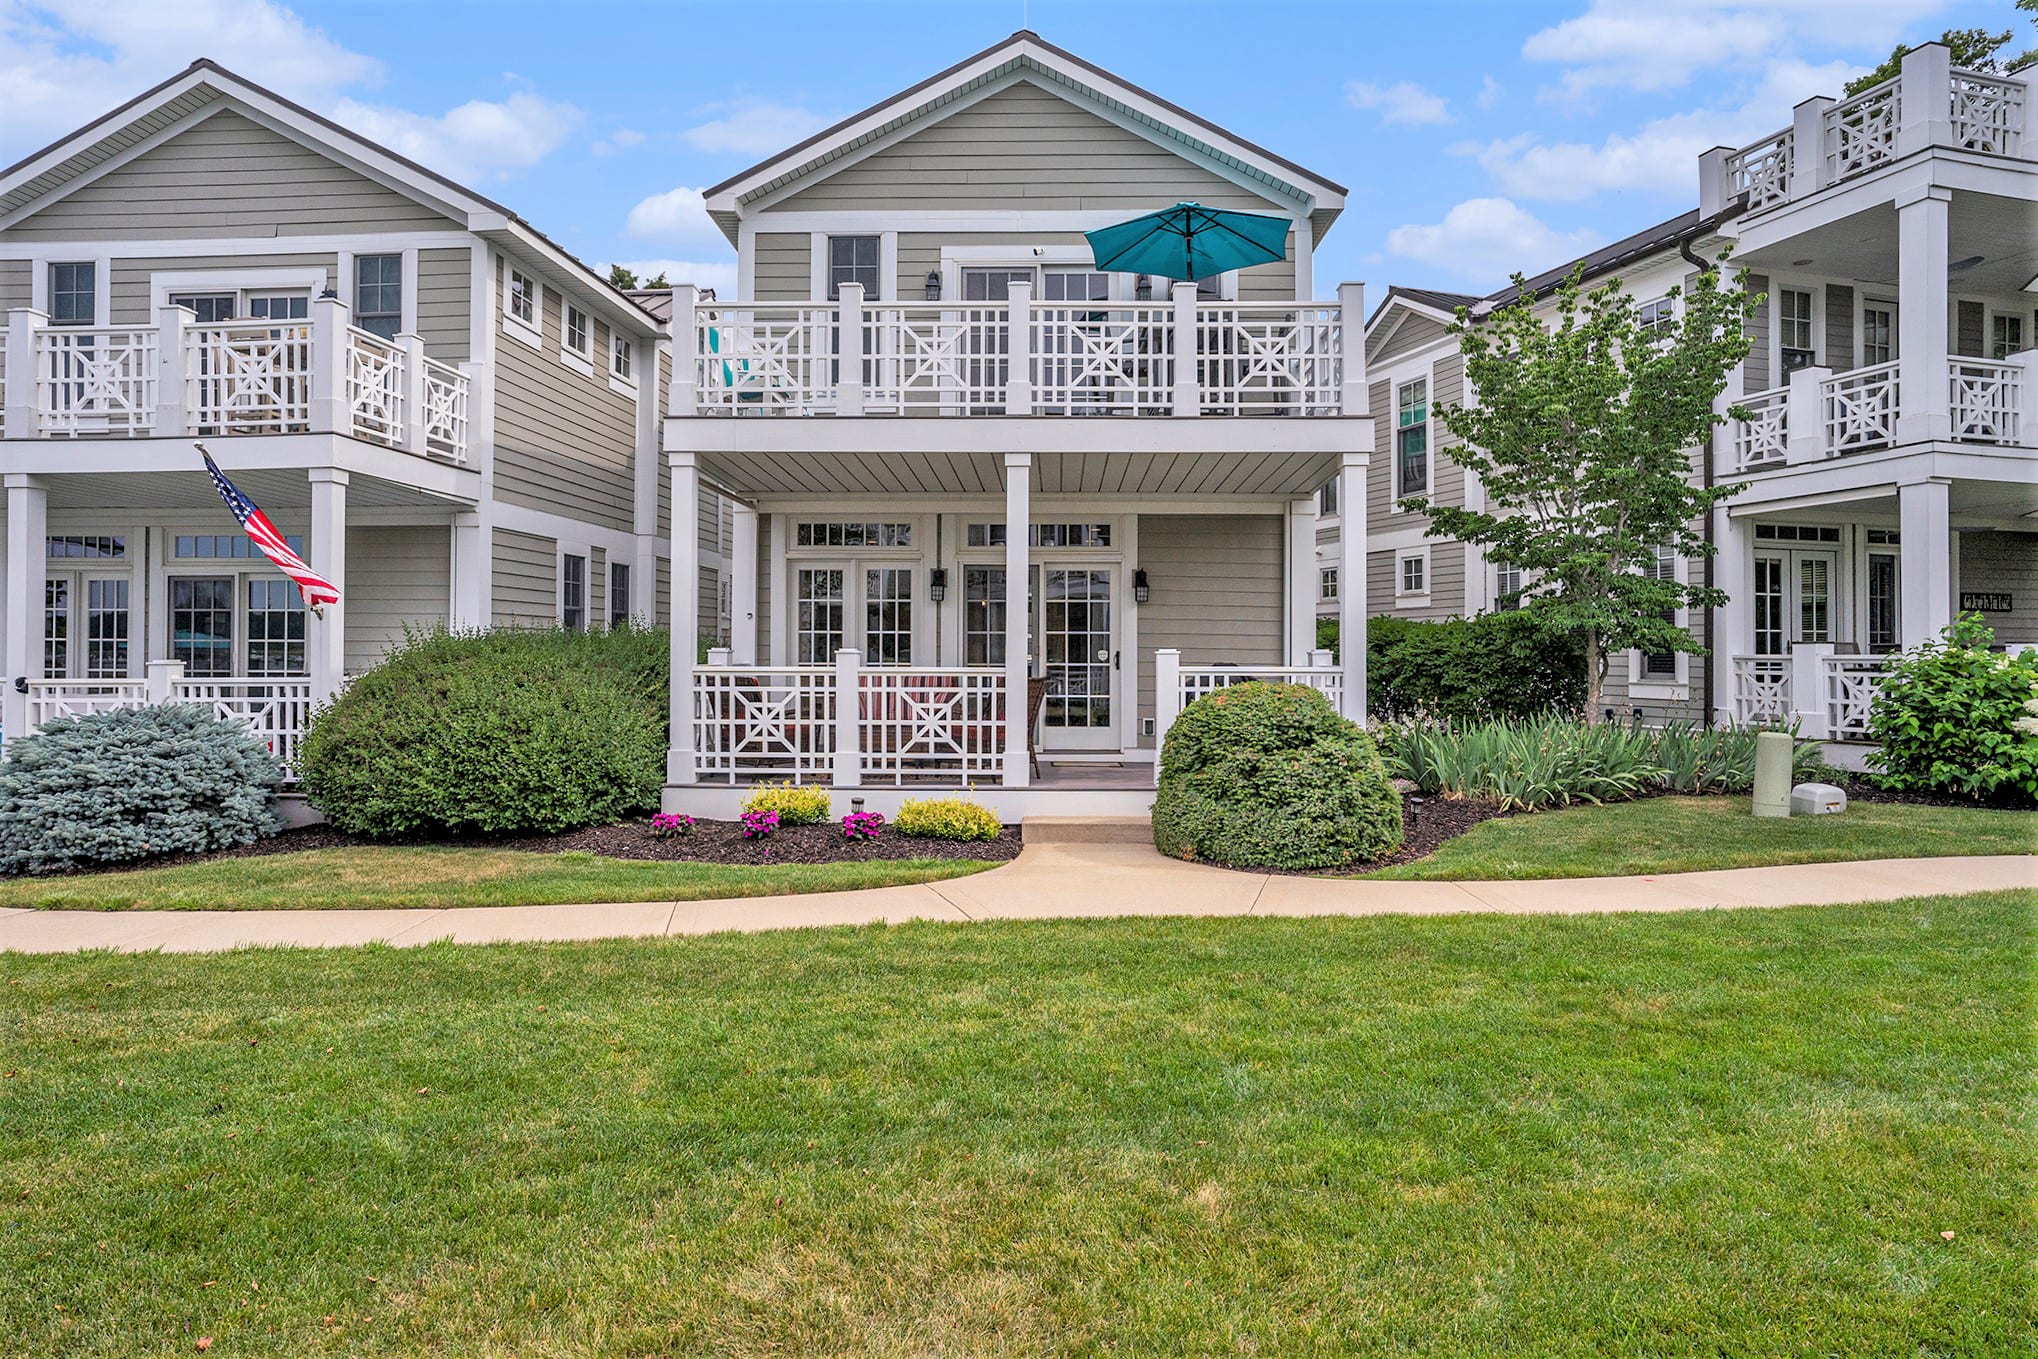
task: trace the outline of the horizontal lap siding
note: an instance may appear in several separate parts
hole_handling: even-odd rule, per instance
[[[492,622],[497,627],[555,627],[558,615],[557,546],[555,539],[501,529],[494,531],[492,557],[493,581]]]
[[[608,330],[604,323],[594,321],[595,370],[592,378],[566,367],[559,358],[563,321],[562,299],[548,286],[543,293],[543,349],[535,350],[512,334],[499,334],[496,341],[495,495],[500,500],[626,531],[633,530],[636,405],[607,386]]]
[[[369,669],[402,637],[405,626],[423,627],[446,622],[449,616],[450,584],[450,532],[443,526],[407,526],[403,527],[350,527],[347,532],[346,623],[345,667],[349,673]]]
[[[760,231],[754,238],[755,273],[750,300],[765,301],[794,301],[809,300],[813,292],[811,235],[805,232],[779,233]]]
[[[2038,534],[1997,531],[1975,531],[1958,533],[1959,561],[1959,588],[1961,592],[2010,593],[2013,609],[2008,612],[1984,612],[1983,619],[1996,631],[1999,642],[2038,645]]]
[[[589,555],[587,581],[587,596],[588,618],[590,626],[600,626],[606,623],[607,567],[605,550],[598,547],[591,549]]]
[[[1744,364],[1744,391],[1750,393],[1767,390],[1772,386],[1769,364],[1769,341],[1772,307],[1776,304],[1772,295],[1763,304],[1751,312],[1746,323],[1746,331],[1750,341],[1750,351]],[[1746,284],[1747,291],[1751,294],[1767,296],[1770,292],[1769,276],[1750,274]]]
[[[1284,516],[1273,515],[1139,516],[1139,563],[1152,580],[1150,602],[1138,607],[1138,705],[1141,719],[1154,716],[1153,652],[1166,647],[1181,650],[1183,664],[1275,665],[1285,661]]]
[[[1854,290],[1850,287],[1836,284],[1827,286],[1825,336],[1827,366],[1837,373],[1849,370],[1854,366]]]
[[[26,260],[0,260],[0,312],[10,309],[28,307],[32,302],[32,279],[30,262]]]
[[[153,325],[153,276],[160,273],[192,272],[229,274],[236,271],[264,269],[323,270],[327,288],[337,287],[337,255],[333,252],[226,256],[206,255],[111,260],[108,288],[109,323],[115,325]]]
[[[1405,315],[1377,346],[1369,346],[1367,356],[1368,362],[1376,365],[1382,364],[1396,356],[1422,347],[1444,337],[1447,329],[1445,325],[1431,317],[1411,313]]]
[[[1428,517],[1406,513],[1396,508],[1395,453],[1398,414],[1396,389],[1415,379],[1413,374],[1396,382],[1371,383],[1369,394],[1374,417],[1375,457],[1368,471],[1368,519],[1371,533],[1428,524]],[[1431,449],[1429,498],[1442,505],[1463,506],[1466,480],[1464,469],[1448,452],[1459,441],[1445,430],[1439,412],[1443,407],[1463,404],[1463,356],[1452,354],[1437,360],[1430,375],[1429,444]]]
[[[302,235],[448,228],[450,219],[302,145],[231,111],[216,114],[117,169],[55,201],[8,231],[11,238],[69,240]]]
[[[1442,619],[1465,615],[1465,550],[1463,544],[1447,541],[1432,541],[1425,544],[1429,553],[1427,602],[1414,605],[1397,598],[1399,557],[1410,549],[1368,552],[1367,581],[1368,613],[1418,619]]]
[[[417,328],[430,356],[450,364],[465,361],[471,356],[470,295],[472,286],[471,251],[465,247],[454,249],[423,249],[418,256]]]

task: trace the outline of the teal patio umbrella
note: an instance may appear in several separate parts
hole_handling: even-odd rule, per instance
[[[1190,282],[1230,270],[1285,259],[1287,237],[1293,223],[1288,218],[1211,208],[1185,201],[1169,208],[1086,233],[1099,270],[1141,273]]]

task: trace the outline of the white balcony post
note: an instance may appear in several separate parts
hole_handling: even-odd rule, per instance
[[[345,304],[336,297],[322,296],[312,300],[310,307],[311,322],[309,427],[312,432],[351,433],[351,418],[346,397],[346,385],[349,312]]]
[[[1025,416],[1033,414],[1032,375],[1033,354],[1032,283],[1013,282],[1008,289],[1008,307],[1007,365],[1005,414],[1015,416]]]
[[[1949,146],[1953,143],[1951,121],[1951,50],[1944,42],[1929,42],[1907,51],[1900,60],[1899,123],[1897,134],[1897,155],[1904,156],[1936,146]]]
[[[840,284],[836,329],[837,340],[836,414],[846,416],[861,416],[864,412],[864,384],[863,380],[864,328],[863,285],[856,283]]]
[[[668,784],[689,785],[696,781],[696,757],[693,685],[698,643],[699,505],[699,474],[695,452],[675,450],[668,455],[671,463],[670,508],[671,530],[669,746],[667,768]]]
[[[1700,154],[1699,161],[1699,208],[1701,219],[1719,214],[1733,195],[1727,168],[1727,160],[1734,148],[1716,146]]]
[[[839,789],[861,787],[862,728],[861,723],[861,655],[855,650],[844,646],[835,653],[835,746],[832,784]]]
[[[1793,464],[1819,460],[1827,455],[1825,417],[1822,383],[1833,374],[1830,368],[1815,365],[1796,370],[1789,375],[1786,418],[1786,463]]]
[[[1027,684],[1029,675],[1030,505],[1032,454],[1008,453],[1004,456],[1006,503],[1005,507],[1006,543],[1005,672],[1006,734],[1002,778],[1005,787],[1026,787],[1030,781],[1029,735]]]
[[[694,284],[678,284],[671,289],[671,377],[668,398],[668,413],[673,416],[693,416],[698,410],[698,327],[697,314],[700,289]]]
[[[1314,669],[1326,669],[1333,668],[1336,664],[1333,652],[1327,649],[1313,649],[1308,652],[1307,661],[1307,668]]]
[[[1367,454],[1347,451],[1343,456],[1339,496],[1340,515],[1339,556],[1339,652],[1342,672],[1342,715],[1362,725],[1367,721],[1367,561],[1366,540],[1367,518]]]
[[[1299,497],[1288,501],[1287,527],[1288,586],[1287,591],[1288,632],[1287,665],[1303,666],[1315,645],[1316,599],[1317,594],[1316,557],[1317,503],[1314,497]]]
[[[1950,483],[1942,479],[1901,484],[1898,489],[1902,549],[1899,561],[1901,638],[1906,651],[1936,639],[1952,619],[1952,539],[1950,525]]]
[[[158,352],[157,357],[157,399],[153,431],[157,437],[182,437],[188,432],[185,398],[186,392],[185,328],[195,322],[195,313],[187,307],[172,305],[157,309]]]
[[[1902,312],[1897,338],[1899,369],[1897,439],[1900,444],[1951,438],[1949,358],[1951,350],[1948,314],[1949,216],[1951,189],[1930,186],[1898,204],[1898,299]]]
[[[731,649],[726,647],[708,648],[705,665],[710,668],[718,668],[725,669],[731,667],[733,663],[733,653]]]
[[[425,345],[421,336],[401,332],[393,341],[402,353],[402,368],[398,379],[401,384],[403,424],[395,434],[404,450],[423,457],[427,450],[426,435],[427,417]]]
[[[1713,682],[1712,706],[1721,714],[1733,715],[1735,696],[1732,657],[1750,651],[1753,641],[1753,612],[1749,580],[1752,566],[1752,540],[1747,521],[1733,517],[1724,504],[1712,510],[1717,548],[1715,578],[1718,588],[1726,594],[1727,602],[1716,610],[1709,662]]]
[[[184,661],[175,659],[150,659],[145,666],[145,699],[150,704],[160,704],[174,701],[177,687],[185,677],[186,666]]]
[[[47,325],[47,313],[31,308],[13,308],[8,311],[7,346],[4,397],[4,436],[9,439],[35,438],[38,430],[37,374],[41,365],[36,350],[36,334]]]
[[[342,595],[339,601],[322,606],[322,616],[309,620],[307,645],[313,703],[327,702],[339,691],[344,673],[345,652],[346,568],[345,543],[349,473],[330,467],[309,470],[311,509],[307,559],[312,568],[331,582]]]
[[[1825,114],[1836,101],[1832,97],[1816,96],[1800,103],[1793,108],[1793,149],[1788,188],[1788,196],[1794,200],[1816,192],[1824,183],[1826,159],[1825,152]]]
[[[1201,415],[1201,395],[1198,368],[1197,286],[1195,282],[1177,280],[1171,286],[1173,317],[1174,383],[1172,414],[1178,417],[1195,417]]]
[[[1827,662],[1834,653],[1833,643],[1792,643],[1790,655],[1791,690],[1789,718],[1796,722],[1799,736],[1806,739],[1824,740],[1830,736],[1826,689],[1828,669]]]
[[[2011,396],[2009,442],[2026,445],[2038,442],[2038,343],[2007,360],[2018,370]]]
[[[486,542],[480,513],[471,511],[454,514],[450,527],[451,547],[451,589],[449,623],[454,629],[475,630],[486,628],[490,621]]]
[[[1167,734],[1179,715],[1181,706],[1180,651],[1175,648],[1160,648],[1155,651],[1155,711],[1156,781],[1158,781],[1160,756],[1163,752]]]
[[[11,472],[5,476],[6,506],[5,644],[6,664],[4,705],[0,705],[0,730],[7,738],[29,733],[27,695],[20,681],[43,678],[47,516],[47,491],[39,477]]]
[[[746,666],[757,665],[758,513],[754,507],[738,503],[733,507],[731,561],[731,639],[735,662]]]
[[[1366,318],[1364,282],[1346,281],[1338,286],[1340,340],[1342,352],[1339,356],[1341,380],[1339,413],[1346,416],[1366,414],[1369,408],[1364,338]]]

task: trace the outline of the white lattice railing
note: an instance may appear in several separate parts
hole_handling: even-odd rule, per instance
[[[451,365],[427,357],[424,361],[424,435],[426,453],[464,464],[468,458],[470,382],[468,375]]]
[[[1340,409],[1341,356],[1342,340],[1339,307],[1314,305],[1222,303],[1198,307],[1198,389],[1205,414],[1336,414]]]
[[[1821,381],[1820,392],[1827,454],[1837,454],[1894,443],[1900,406],[1899,365],[1894,361],[1853,370]]]
[[[859,671],[858,729],[861,766],[865,780],[902,783],[915,778],[994,779],[1002,774],[1006,727],[1005,677],[1002,670],[985,668],[885,668]]]
[[[1875,692],[1885,673],[1886,665],[1882,657],[1832,656],[1824,659],[1829,738],[1837,740],[1858,740],[1867,737],[1870,712]]]
[[[1033,401],[1037,414],[1164,414],[1171,410],[1174,394],[1173,307],[1153,304],[1113,307],[1036,303],[1031,310],[1031,352],[1033,356]]]
[[[402,347],[361,328],[350,326],[346,330],[345,381],[345,401],[352,432],[357,437],[392,446],[399,444],[405,434],[406,354]]]
[[[1749,419],[1736,424],[1734,435],[1737,467],[1744,470],[1780,464],[1787,459],[1789,387],[1781,387],[1744,397],[1739,404],[1749,412]]]
[[[1004,412],[1009,371],[1010,308],[1000,306],[944,307],[939,304],[876,304],[866,308],[866,409],[874,411],[937,410],[947,412]]]
[[[1794,157],[1794,129],[1785,128],[1727,156],[1726,169],[1730,191],[1747,195],[1747,209],[1752,212],[1789,198]]]
[[[1902,79],[1897,76],[1826,109],[1823,120],[1825,172],[1828,184],[1896,159],[1902,110]]]
[[[2022,155],[2026,92],[2022,82],[2001,79],[1972,71],[1956,70],[1951,74],[1950,113],[1953,144],[1964,149],[2013,156]]]
[[[1791,660],[1784,656],[1737,655],[1731,658],[1735,722],[1745,725],[1781,726],[1788,722],[1791,706]]]
[[[312,684],[309,679],[250,677],[181,678],[170,682],[170,701],[207,705],[221,719],[241,722],[266,746],[287,771],[293,772],[300,742],[309,722],[313,701]]]
[[[835,747],[836,673],[831,666],[800,667],[707,667],[694,670],[692,683],[696,776],[699,780],[731,782],[764,779],[788,779],[797,783],[829,778]]]
[[[753,409],[801,413],[817,410],[832,401],[835,387],[836,307],[831,304],[783,304],[753,303],[737,308],[708,308],[697,312],[697,362],[698,402],[703,409],[742,412]]]
[[[150,328],[95,328],[53,327],[35,331],[34,371],[37,424],[43,434],[58,437],[147,435],[155,429],[159,366],[157,330]]]
[[[147,683],[143,680],[104,680],[28,679],[27,720],[31,731],[50,721],[65,717],[77,717],[142,705],[147,699]]]
[[[1179,670],[1179,710],[1196,699],[1233,685],[1258,681],[1299,684],[1320,689],[1335,707],[1342,708],[1343,672],[1338,667],[1214,666],[1182,666]]]
[[[2001,444],[2018,444],[2024,395],[2023,369],[2017,363],[1958,357],[1949,359],[1951,429],[1954,439]]]
[[[309,429],[312,377],[312,346],[310,325],[235,322],[186,327],[184,334],[187,419],[193,431],[200,434],[267,434],[297,432]]]

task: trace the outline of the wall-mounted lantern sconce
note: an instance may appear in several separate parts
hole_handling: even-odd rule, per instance
[[[1133,594],[1135,602],[1142,605],[1147,603],[1150,597],[1150,584],[1148,574],[1143,568],[1136,568],[1133,574]]]
[[[936,603],[944,602],[947,592],[947,571],[942,568],[933,568],[929,574],[929,598]]]
[[[1143,302],[1151,300],[1153,292],[1152,280],[1150,275],[1142,273],[1137,275],[1135,281],[1135,299]]]
[[[940,301],[942,293],[942,279],[939,269],[931,269],[925,277],[925,300],[930,301]]]

